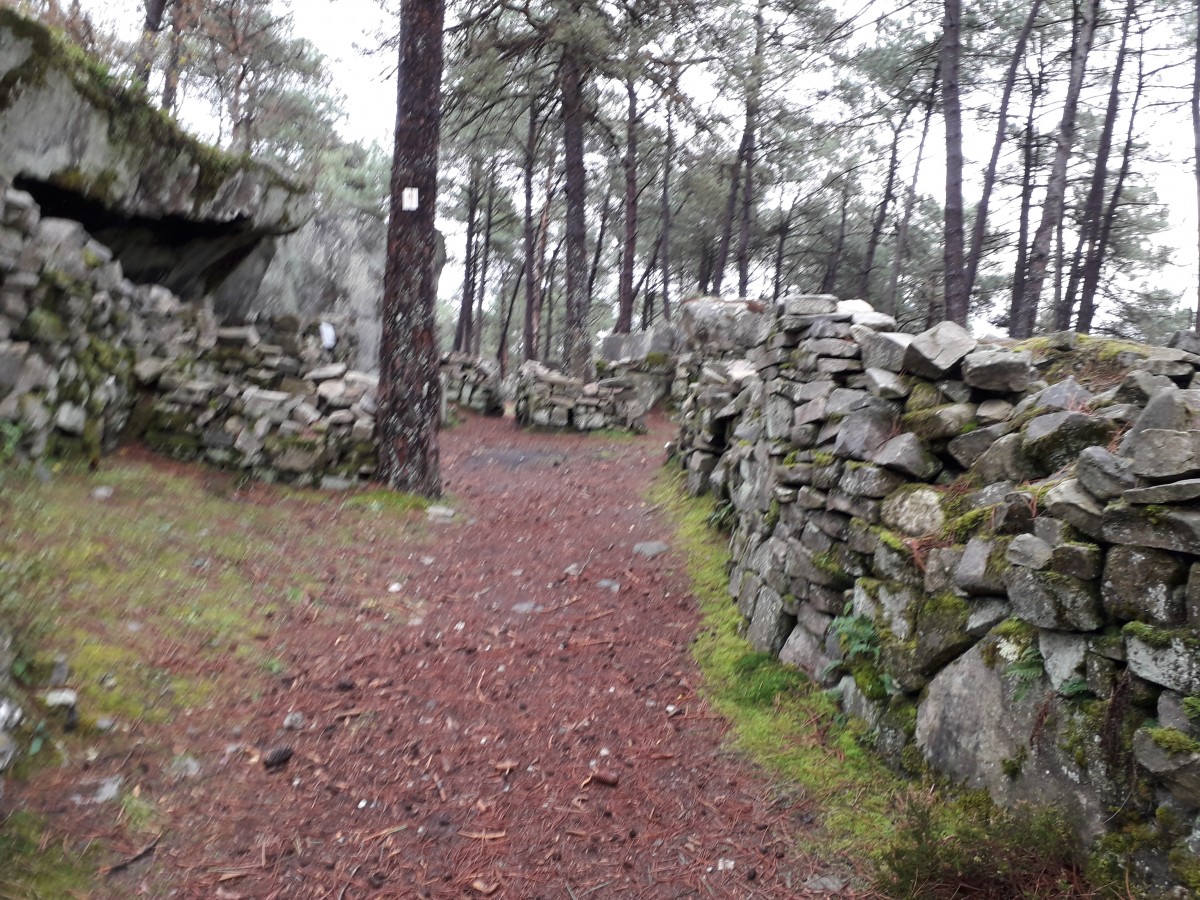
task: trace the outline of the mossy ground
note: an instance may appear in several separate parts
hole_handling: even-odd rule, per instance
[[[288,622],[295,616],[361,615],[360,605],[337,609],[341,595],[330,586],[352,577],[324,555],[326,547],[372,540],[373,535],[401,531],[418,537],[425,530],[424,500],[381,490],[345,496],[255,485],[243,493],[231,476],[195,470],[184,472],[134,459],[105,460],[100,471],[58,463],[45,483],[26,467],[0,469],[0,619],[16,630],[14,674],[25,691],[26,723],[18,737],[26,752],[9,776],[17,781],[54,772],[63,760],[95,752],[96,744],[108,742],[98,725],[132,736],[178,722],[235,694],[258,695],[290,667]],[[0,829],[0,897],[87,897],[87,874],[97,872],[94,856],[43,833],[44,823],[35,816],[10,815]],[[126,783],[117,802],[116,822],[135,845],[164,826],[154,799]],[[64,715],[41,704],[40,696],[58,655],[70,662],[69,684],[79,695],[77,728],[64,732]],[[403,622],[412,605],[398,596],[378,601],[392,613]],[[326,541],[312,541],[314,527]]]

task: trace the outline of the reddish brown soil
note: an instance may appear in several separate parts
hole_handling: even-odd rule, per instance
[[[103,737],[111,743],[85,772],[80,761],[37,777],[14,796],[49,815],[56,836],[97,838],[111,871],[94,895],[217,898],[501,897],[506,898],[797,898],[818,864],[796,854],[794,838],[810,817],[757,770],[724,747],[725,725],[707,709],[688,645],[699,621],[680,558],[674,551],[650,560],[633,553],[636,542],[671,539],[667,522],[643,500],[671,429],[662,419],[636,440],[520,432],[507,420],[470,418],[442,437],[443,472],[457,516],[420,534],[385,534],[355,546],[319,546],[324,518],[337,515],[337,504],[286,496],[313,523],[309,547],[280,546],[280,566],[293,554],[328,553],[326,612],[297,604],[269,637],[286,666],[283,675],[223,673],[258,680],[257,690],[228,689],[223,701],[168,724]],[[80,780],[116,772],[155,802],[164,816],[162,833],[151,851],[130,862],[153,842],[104,824],[94,810],[61,801]],[[383,618],[372,604],[399,580],[405,596],[424,599],[413,620]],[[167,763],[187,753],[202,765],[198,778],[180,778]],[[295,752],[287,763],[268,770],[262,757],[285,744]],[[247,489],[248,502],[276,502],[275,489]],[[299,731],[281,727],[290,711],[305,716]],[[217,475],[197,470],[187,476],[210,483]],[[599,584],[605,578],[620,582],[618,594]],[[174,664],[186,670],[186,654],[174,654]]]

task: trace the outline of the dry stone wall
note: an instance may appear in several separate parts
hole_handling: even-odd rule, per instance
[[[446,402],[453,403],[485,415],[502,415],[504,411],[499,364],[493,360],[477,358],[461,352],[451,352],[443,356],[441,362],[442,383]]]
[[[1200,375],[1200,337],[1183,334],[1172,349],[1114,345],[1064,333],[1017,347],[980,343],[951,322],[916,336],[896,332],[894,322],[860,302],[805,295],[770,311],[746,357],[687,363],[679,373],[688,382],[677,449],[691,492],[717,494],[733,522],[730,588],[753,645],[803,669],[839,694],[845,709],[869,723],[877,749],[909,771],[929,766],[1006,804],[1029,801],[1057,805],[1089,840],[1133,866],[1139,878],[1163,887],[1181,882],[1198,891],[1200,836]]]
[[[143,437],[150,445],[179,458],[200,460],[245,471],[253,477],[332,487],[345,487],[374,473],[374,376],[349,369],[340,354],[354,355],[353,341],[326,350],[317,323],[283,315],[246,325],[221,326],[206,306],[186,303],[162,286],[132,285],[108,249],[90,237],[78,223],[43,216],[30,194],[0,185],[0,448],[30,458],[81,456],[93,461],[129,432]]]

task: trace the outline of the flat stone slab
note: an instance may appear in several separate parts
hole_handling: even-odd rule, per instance
[[[670,549],[667,543],[660,541],[649,541],[635,544],[632,551],[637,555],[649,558],[653,558],[665,553]]]

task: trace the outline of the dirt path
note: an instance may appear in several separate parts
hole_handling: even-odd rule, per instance
[[[155,801],[164,826],[152,852],[107,876],[101,896],[270,897],[736,898],[801,896],[815,863],[796,857],[791,843],[802,809],[781,801],[764,776],[723,749],[723,726],[697,697],[698,675],[687,647],[699,621],[676,553],[645,556],[634,545],[671,539],[667,524],[642,499],[660,464],[670,425],[661,419],[637,440],[518,432],[509,421],[471,418],[443,436],[443,470],[455,516],[422,529],[369,534],[349,543],[324,540],[337,507],[318,498],[287,499],[306,523],[307,544],[282,542],[272,569],[324,556],[324,588],[314,602],[285,608],[258,640],[279,664],[276,674],[227,671],[221,697],[169,725],[140,728],[94,760],[38,777],[25,790],[25,801],[51,815],[71,813],[61,799],[79,779],[117,772]],[[143,849],[126,839],[109,847],[108,863]],[[290,749],[290,760],[268,769],[266,756]],[[271,502],[272,492],[257,489],[252,502]],[[254,576],[265,585],[280,573],[263,570]],[[163,654],[182,667],[187,653]]]

